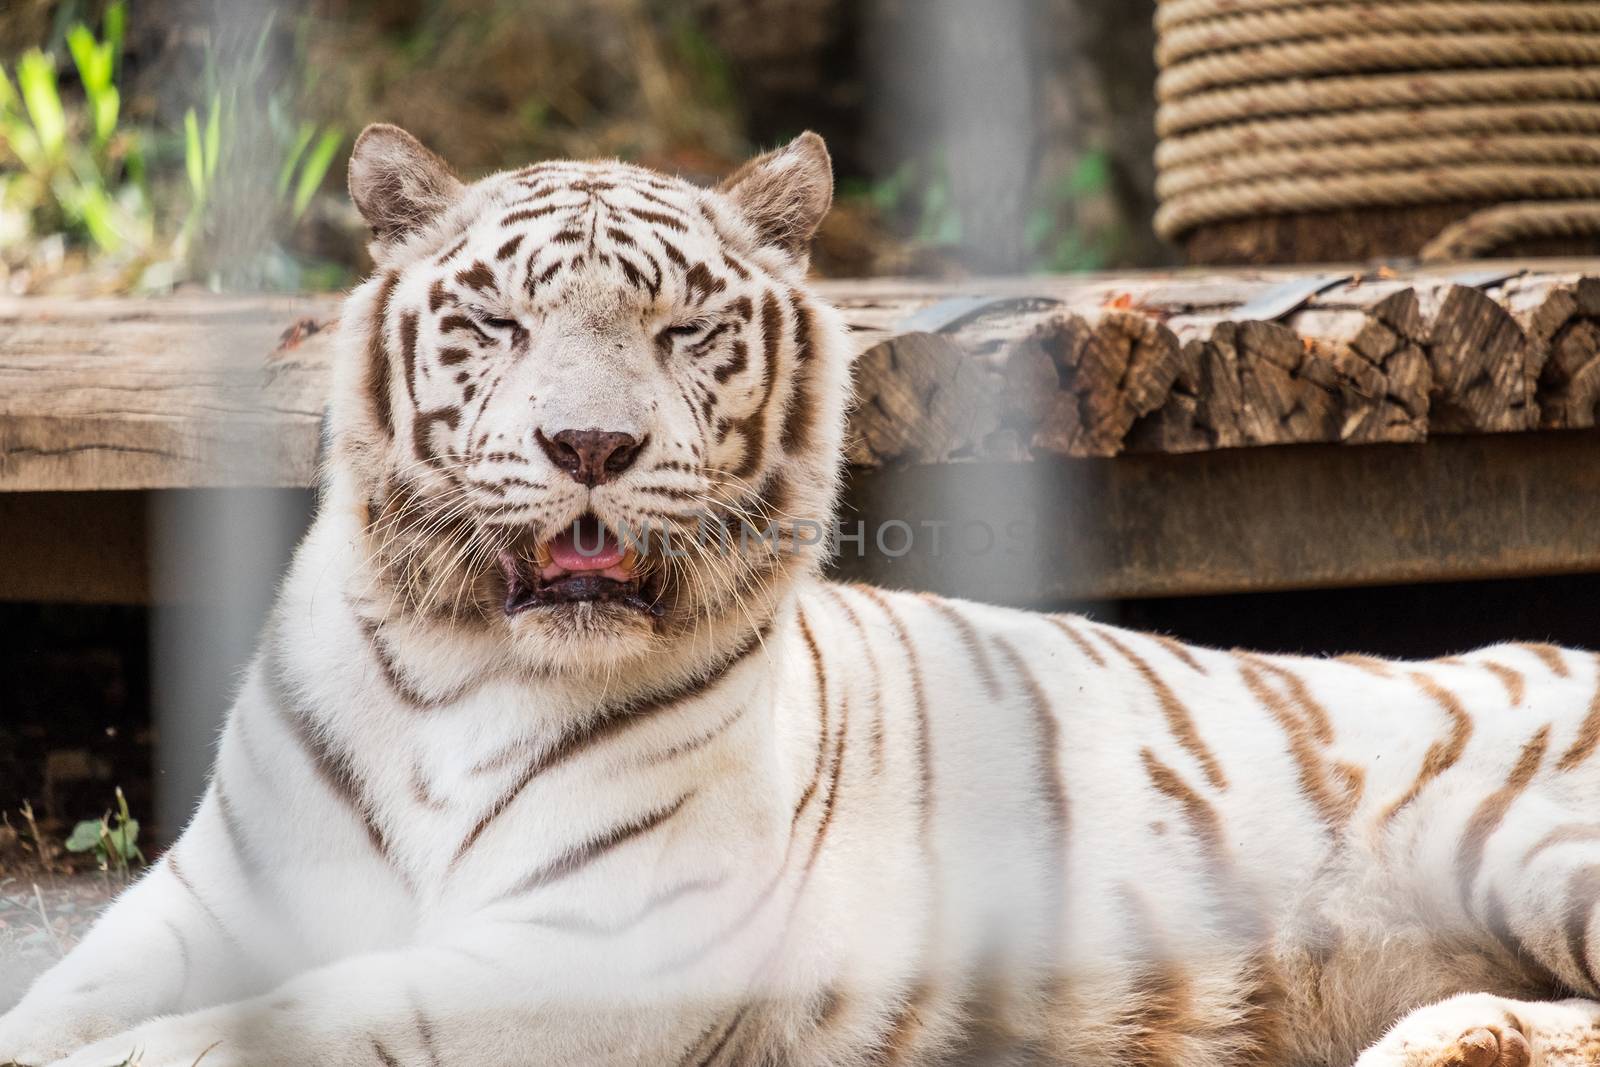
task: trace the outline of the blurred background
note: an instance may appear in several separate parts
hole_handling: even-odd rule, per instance
[[[222,290],[339,288],[364,272],[363,230],[342,191],[345,150],[364,123],[383,120],[406,126],[468,176],[551,157],[617,157],[708,181],[754,152],[814,127],[830,142],[841,194],[817,244],[816,269],[827,276],[1095,269],[1162,264],[1170,255],[1153,237],[1153,0],[538,0],[132,0],[9,0],[0,16],[0,53],[9,83],[0,96],[0,164],[9,168],[0,197],[0,287],[17,293],[152,293],[192,284]]]

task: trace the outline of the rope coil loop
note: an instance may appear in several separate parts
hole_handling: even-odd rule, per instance
[[[1160,0],[1156,18],[1158,34],[1158,233],[1173,241],[1212,223],[1268,215],[1416,205],[1504,201],[1449,227],[1424,248],[1427,257],[1480,255],[1525,237],[1577,237],[1600,234],[1600,1],[1575,0]]]

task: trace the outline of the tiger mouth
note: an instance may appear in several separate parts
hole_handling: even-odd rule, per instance
[[[655,617],[663,615],[657,569],[633,547],[625,544],[595,516],[589,513],[555,536],[522,549],[515,546],[500,553],[498,562],[506,587],[504,613],[510,618],[534,609],[574,604],[613,604]]]

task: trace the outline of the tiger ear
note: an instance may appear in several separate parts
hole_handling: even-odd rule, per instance
[[[718,185],[716,190],[731,199],[744,218],[755,228],[764,243],[775,246],[797,259],[805,256],[810,241],[830,207],[833,195],[833,178],[831,160],[823,138],[808,130],[785,146],[752,159]]]
[[[447,163],[403,129],[392,125],[379,123],[367,126],[355,141],[349,166],[348,182],[351,198],[379,241],[401,240],[426,225],[463,195],[464,188]]]

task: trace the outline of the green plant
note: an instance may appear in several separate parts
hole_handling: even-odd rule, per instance
[[[896,223],[913,240],[920,244],[937,247],[958,247],[962,239],[961,219],[953,200],[947,168],[939,158],[913,158],[905,161],[891,173],[870,183],[850,185],[844,191],[845,195],[865,198],[878,216]]]
[[[1040,191],[1024,223],[1024,241],[1035,266],[1048,271],[1071,272],[1102,269],[1108,264],[1119,235],[1111,227],[1090,225],[1085,219],[1085,206],[1102,200],[1108,195],[1112,182],[1110,158],[1104,151],[1094,150],[1080,156],[1071,170]]]
[[[147,861],[137,845],[140,829],[139,822],[131,817],[123,791],[119,787],[115,794],[117,807],[97,820],[80,821],[65,842],[65,849],[75,853],[94,853],[102,872],[115,873],[125,881],[130,877],[132,866],[135,861],[142,865]]]
[[[125,23],[125,5],[119,0],[107,9],[100,39],[83,23],[75,23],[65,37],[84,95],[82,115],[65,105],[55,59],[40,49],[28,50],[15,65],[15,84],[0,65],[0,148],[21,166],[0,179],[0,207],[24,217],[34,233],[63,232],[113,255],[144,252],[153,241],[153,214],[145,188],[142,145],[137,133],[119,129],[121,99],[116,81]]]
[[[184,120],[184,164],[190,204],[179,237],[179,254],[190,274],[215,288],[296,288],[305,282],[305,266],[283,248],[283,239],[300,223],[332,168],[345,139],[342,130],[292,118],[288,91],[280,84],[274,86],[265,56],[272,24],[270,15],[248,48],[241,49],[236,42],[214,43],[208,53],[207,82],[211,89],[203,112],[190,107]]]

